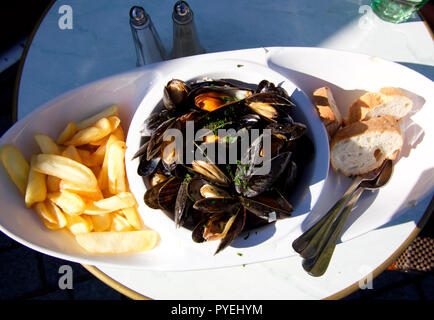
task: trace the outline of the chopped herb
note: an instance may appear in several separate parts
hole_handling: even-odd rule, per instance
[[[241,265],[244,267],[247,265],[245,264]]]
[[[226,103],[229,102],[233,101],[231,98],[227,97],[221,97],[222,101]]]
[[[239,68],[245,66],[242,64],[237,64],[238,69]]]
[[[237,253],[238,256],[242,256],[244,254],[240,253]]]
[[[169,114],[167,117],[168,121],[169,120],[172,118]]]
[[[238,137],[237,136],[231,137],[233,136],[226,136],[226,142],[229,143],[235,143],[237,141]]]

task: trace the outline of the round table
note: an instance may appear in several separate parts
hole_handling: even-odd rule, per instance
[[[406,23],[396,25],[379,20],[371,11],[368,0],[305,1],[301,0],[264,2],[243,0],[237,1],[223,0],[216,2],[189,0],[202,46],[209,52],[215,52],[251,48],[281,46],[330,48],[368,54],[404,64],[429,78],[434,80],[434,47],[432,35],[426,23],[416,16]],[[130,0],[70,1],[59,0],[52,3],[31,36],[25,49],[16,90],[16,115],[19,120],[42,104],[63,93],[95,80],[135,68],[136,57],[129,24],[129,8],[139,3]],[[388,239],[383,245],[381,254],[372,254],[367,257],[355,257],[354,265],[362,266],[358,271],[348,269],[340,271],[336,278],[324,280],[330,284],[330,290],[320,290],[312,286],[312,294],[289,297],[297,299],[340,298],[360,288],[360,280],[369,275],[375,277],[394,261],[411,242],[422,228],[429,214],[423,214],[429,206],[429,201],[421,201],[413,208],[424,217],[416,224],[403,224],[380,230],[375,230],[339,245],[335,255],[351,254],[351,247],[354,241],[375,249],[376,232],[385,232]],[[120,269],[94,266],[84,266],[94,275],[115,289],[132,298],[175,299],[180,296],[188,298],[208,298],[207,294],[185,295],[185,288],[175,288],[184,284],[183,279],[190,279],[200,272],[224,279],[225,269],[178,272],[170,294],[163,288],[142,286],[147,281],[175,277],[174,273]],[[278,277],[294,286],[311,286],[301,275],[283,273],[301,262],[297,256],[286,259],[249,265],[243,270],[246,277],[261,274]],[[172,45],[172,11],[175,1],[147,2],[145,9],[151,18],[168,53]],[[68,9],[71,15],[70,28],[60,28],[60,21],[65,14]],[[347,277],[348,286],[340,288],[332,283],[340,276]],[[405,241],[394,239],[393,234],[406,234]],[[266,293],[257,293],[258,299],[267,299]],[[136,280],[139,276],[142,280],[139,286]]]

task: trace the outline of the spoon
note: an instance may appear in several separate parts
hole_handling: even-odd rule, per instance
[[[349,188],[330,210],[317,222],[292,243],[293,249],[304,258],[310,258],[316,256],[319,250],[323,245],[325,240],[326,240],[324,236],[328,231],[330,229],[331,225],[354,192],[363,182],[367,182],[375,180],[377,178],[384,167],[387,161],[378,168],[363,175],[356,176],[353,182]]]
[[[325,236],[326,240],[322,246],[318,254],[313,257],[303,261],[303,268],[313,276],[320,276],[324,274],[327,269],[329,264],[338,240],[340,236],[345,223],[355,204],[365,189],[375,190],[382,187],[387,184],[391,177],[393,169],[393,165],[391,160],[387,160],[385,163],[383,168],[375,180],[365,181],[361,183],[359,188],[355,191],[352,197],[348,202],[348,203],[343,210],[341,215],[335,220]]]

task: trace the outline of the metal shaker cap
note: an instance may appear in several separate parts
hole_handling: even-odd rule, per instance
[[[141,7],[137,6],[133,6],[130,10],[130,21],[133,25],[138,26],[142,26],[148,22],[148,16],[145,10]]]
[[[175,3],[173,11],[172,17],[174,21],[180,24],[185,24],[189,22],[193,19],[193,12],[188,4],[184,1],[179,1]]]

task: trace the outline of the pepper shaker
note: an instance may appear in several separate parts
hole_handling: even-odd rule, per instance
[[[185,1],[179,1],[175,3],[172,15],[173,25],[173,45],[172,58],[176,58],[186,56],[205,53],[204,49],[200,44],[194,20],[193,12],[189,6]]]
[[[165,60],[167,57],[164,47],[150,17],[142,7],[134,6],[130,10],[130,25],[137,55],[137,66],[143,66],[143,65]]]

